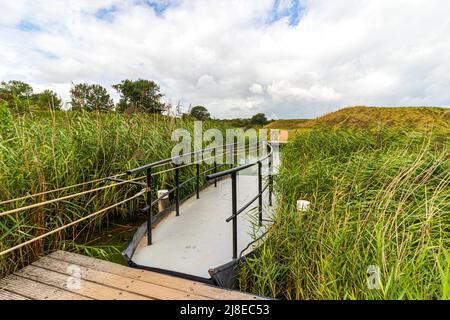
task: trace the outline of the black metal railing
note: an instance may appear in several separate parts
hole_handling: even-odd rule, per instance
[[[205,177],[207,181],[213,181],[216,188],[217,180],[222,177],[227,175],[227,171],[239,172],[243,166],[233,168],[233,164],[230,164],[231,169],[220,172],[217,171],[226,164],[217,164],[216,158],[217,150],[225,148],[230,150],[222,151],[222,156],[227,156],[229,152],[233,152],[233,162],[236,155],[234,153],[234,147],[238,143],[232,143],[219,146],[212,147],[189,153],[157,161],[137,168],[131,169],[127,171],[127,175],[135,175],[142,172],[145,172],[146,183],[129,180],[124,180],[137,185],[146,187],[146,206],[142,209],[147,215],[147,239],[148,245],[152,245],[152,229],[153,219],[152,208],[161,200],[174,193],[176,217],[180,215],[180,191],[182,187],[195,180],[195,190],[196,198],[200,199],[200,178],[213,170],[213,174]],[[166,171],[175,171],[175,186],[160,196],[153,200],[152,195],[154,181],[153,176],[158,173],[152,170],[166,165],[173,165],[173,168]],[[212,167],[204,171],[200,171],[200,163],[198,160],[198,156],[206,152],[214,152]],[[195,165],[196,167],[194,176],[180,183],[180,168],[186,166],[190,166]],[[194,157],[194,162],[186,165],[179,165],[185,159]],[[254,149],[258,150],[261,145],[249,145],[248,150]],[[259,179],[261,179],[261,168],[259,171]],[[255,164],[244,165],[247,168]],[[246,146],[244,145],[243,151],[246,152]],[[270,158],[272,149],[269,145],[270,151]],[[233,200],[235,203],[235,194]],[[239,155],[239,148],[237,148],[238,153]],[[262,209],[262,198],[261,201],[260,199]],[[262,217],[262,212],[259,216]],[[267,159],[267,157],[261,160]]]
[[[266,156],[251,163],[232,168],[231,169],[216,173],[206,176],[207,181],[220,178],[230,175],[232,180],[232,209],[231,207],[232,215],[226,219],[226,223],[232,221],[232,241],[233,259],[237,259],[238,254],[237,235],[238,234],[237,227],[237,217],[243,212],[253,203],[258,199],[258,217],[259,225],[262,226],[263,220],[263,194],[265,190],[269,189],[269,206],[272,206],[273,180],[272,174],[273,154],[273,149],[271,145],[267,143],[268,152]],[[237,207],[237,173],[258,164],[258,194],[239,209]],[[268,183],[264,188],[262,185],[262,162],[267,159],[269,159],[268,168]]]

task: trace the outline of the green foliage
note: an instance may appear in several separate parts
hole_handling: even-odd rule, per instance
[[[1,101],[0,99],[0,134],[6,134],[9,130],[12,125],[13,120],[10,112],[8,109],[8,105],[6,101]]]
[[[254,127],[261,127],[263,122],[265,124],[269,122],[268,120],[262,121],[261,117],[257,114],[251,118],[242,118],[226,119],[220,120],[234,127],[237,127],[246,129]],[[259,114],[259,115],[263,115],[265,119],[265,114]],[[251,120],[256,116],[258,117],[254,118],[257,120]]]
[[[39,109],[43,110],[48,109],[57,110],[61,109],[62,105],[62,101],[61,100],[55,92],[51,90],[44,90],[43,92],[35,94],[33,94],[32,98],[33,106],[35,106]]]
[[[264,125],[268,123],[268,121],[264,113],[258,113],[256,114],[250,118],[250,123],[254,125]]]
[[[159,85],[153,81],[140,79],[136,81],[129,80],[127,79],[118,84],[112,86],[120,95],[120,100],[117,106],[117,111],[134,110],[149,113],[161,114],[164,110],[166,106],[160,101],[164,94],[161,94]]]
[[[172,131],[177,128],[184,128],[193,132],[193,121],[150,114],[134,114],[129,116],[121,113],[44,111],[22,115],[12,114],[0,103],[0,202],[6,200],[68,186],[124,172],[128,169],[168,157],[175,142],[171,141]],[[128,185],[122,185],[33,209],[0,218],[0,251],[8,248],[118,202],[137,193],[139,188]],[[35,259],[39,255],[55,249],[82,250],[87,253],[95,253],[96,249],[85,245],[85,240],[115,220],[142,223],[147,218],[138,210],[145,205],[145,198],[140,198],[101,215],[97,218],[88,220],[0,258],[0,278]],[[19,207],[111,184],[111,182],[101,181],[90,185],[82,186],[8,204],[0,204],[0,212]],[[154,180],[156,189],[171,189],[174,185],[174,172],[167,172],[157,175],[155,171]],[[195,171],[195,166],[180,169],[180,179],[188,179]],[[181,198],[194,191],[195,180],[183,187]],[[212,127],[225,128],[220,122],[205,121],[202,126],[206,130]]]
[[[194,106],[190,111],[189,115],[197,120],[203,120],[210,119],[210,114],[206,108],[202,106]]]
[[[252,292],[268,296],[291,299],[449,299],[450,257],[448,250],[450,243],[450,149],[449,132],[433,132],[386,128],[382,127],[374,130],[317,129],[299,135],[282,150],[282,164],[276,183],[278,208],[274,226],[270,230],[267,240],[257,251],[255,256],[246,260],[241,273],[241,288]],[[381,288],[377,289],[368,289],[366,269],[372,264],[380,267]],[[301,213],[296,210],[297,199],[311,200],[312,206],[309,211]]]
[[[235,127],[245,128],[260,127],[268,123],[269,122],[266,117],[264,113],[260,113],[256,114],[250,118],[244,118],[226,119],[221,121],[223,121]]]
[[[13,80],[6,82],[1,82],[0,87],[0,99],[6,102],[9,108],[13,109],[18,112],[22,112],[28,110],[33,93],[32,87],[28,84],[21,81]]]
[[[100,111],[105,111],[113,109],[114,104],[110,96],[105,88],[101,85],[95,84],[80,83],[73,86],[70,91],[71,97],[72,110]]]
[[[0,89],[0,94],[2,99],[5,100],[13,96],[15,96],[20,99],[29,98],[33,95],[33,91],[32,87],[28,84],[21,81],[13,80],[6,82],[1,82]]]

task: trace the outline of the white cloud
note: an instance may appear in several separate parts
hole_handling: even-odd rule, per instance
[[[341,95],[332,88],[326,87],[324,86],[314,85],[309,88],[304,88],[300,87],[290,84],[283,80],[278,82],[273,82],[268,88],[268,92],[273,99],[273,100],[277,102],[290,101],[294,102],[299,101],[317,101],[321,102],[338,101]]]
[[[150,6],[138,0],[62,1],[55,0],[45,1],[18,0],[0,2],[0,80],[19,79],[30,82],[38,90],[49,87],[57,91],[67,100],[71,81],[100,83],[116,96],[110,86],[124,79],[150,78],[157,81],[170,102],[207,106],[213,115],[221,117],[249,116],[259,111],[279,117],[311,117],[348,105],[360,104],[375,105],[437,105],[450,106],[450,26],[447,22],[450,2],[435,0],[426,1],[414,0],[304,0],[299,2],[304,9],[298,25],[292,25],[289,15],[295,6],[295,0],[280,1],[277,7],[272,0],[245,1],[237,0],[183,0],[146,1],[160,3]]]
[[[255,94],[262,94],[264,91],[263,87],[259,84],[255,83],[250,86],[249,91]]]
[[[205,74],[200,77],[197,82],[197,86],[203,88],[211,88],[216,86],[216,83],[213,77]]]

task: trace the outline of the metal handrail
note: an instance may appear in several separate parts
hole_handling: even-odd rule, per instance
[[[226,223],[232,221],[233,235],[232,248],[233,246],[233,259],[237,259],[237,219],[238,215],[248,208],[254,201],[259,200],[258,206],[259,220],[259,225],[261,226],[263,221],[262,214],[262,197],[265,190],[269,187],[269,206],[272,206],[273,181],[272,174],[273,148],[270,143],[266,142],[268,150],[268,154],[266,156],[251,163],[240,166],[206,176],[207,181],[231,175],[232,183],[232,215],[226,219]],[[237,174],[238,172],[256,165],[258,163],[258,194],[238,210],[237,206]],[[267,159],[269,159],[269,182],[263,189],[262,185],[262,161]]]
[[[127,175],[133,175],[154,167],[166,164],[171,163],[171,162],[176,163],[177,161],[189,156],[197,155],[204,152],[215,150],[217,149],[235,145],[238,144],[237,142],[235,143],[227,144],[223,145],[206,148],[201,150],[192,152],[177,156],[161,160],[148,164],[133,169],[127,170]]]
[[[130,180],[126,180],[107,177],[106,179],[112,181],[121,182],[125,182],[136,185],[146,187],[145,183],[134,182]],[[154,201],[154,204],[166,197],[168,195],[174,192],[177,187],[176,187],[163,194]],[[201,172],[199,172],[199,175],[203,175],[211,171],[216,170],[219,168],[224,166],[226,164],[221,164],[221,165],[210,168]],[[186,184],[194,180],[195,179],[197,179],[197,175],[196,175],[179,184],[178,187],[184,186]],[[174,170],[178,169],[175,166]],[[218,178],[213,179],[217,181]],[[197,163],[195,163],[190,164],[193,165]],[[223,146],[227,146],[228,145],[223,145]],[[146,177],[141,177],[144,178]]]
[[[254,202],[260,197],[260,193],[257,194],[257,195],[240,208],[236,213],[236,214],[231,216],[226,219],[226,222],[230,222],[231,220],[239,215],[243,212]],[[263,187],[262,193],[267,190],[268,186],[269,188],[269,184],[268,182],[264,188]]]
[[[246,164],[226,170],[213,174],[206,176],[206,180],[211,180],[223,177],[229,175],[233,173],[238,172],[253,166],[267,159],[272,156],[273,150],[272,146],[268,143],[267,144],[267,145],[270,151],[268,153],[265,157],[248,164]]]
[[[152,208],[162,199],[175,192],[175,196],[176,216],[179,216],[180,202],[180,188],[189,182],[196,179],[196,195],[198,200],[200,196],[200,176],[214,170],[215,172],[213,175],[217,174],[217,170],[224,165],[218,166],[215,158],[212,166],[214,167],[201,172],[200,171],[200,164],[197,160],[187,165],[196,165],[196,175],[180,184],[179,174],[180,166],[177,161],[188,156],[197,155],[209,151],[214,151],[214,158],[218,149],[236,145],[237,143],[232,143],[206,148],[198,151],[187,153],[182,155],[161,160],[133,169],[127,171],[127,175],[133,175],[146,170],[146,175],[142,178],[146,178],[146,183],[139,183],[139,186],[143,184],[146,188],[146,206],[142,209],[147,215],[147,239],[148,245],[152,245]],[[175,178],[175,187],[153,200],[152,197],[153,184],[152,169],[170,163],[174,164]],[[234,154],[234,148],[223,153],[222,156],[233,152],[233,158],[239,154],[239,147],[237,154]],[[257,143],[248,146],[248,150],[256,147],[257,151],[261,146]],[[217,185],[217,181],[218,177],[215,178],[207,179],[207,181],[215,180],[214,181],[215,188]],[[244,153],[246,150],[246,143],[243,148]]]

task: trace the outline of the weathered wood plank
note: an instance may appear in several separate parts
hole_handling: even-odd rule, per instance
[[[30,300],[30,299],[24,296],[11,292],[1,289],[0,290],[0,300]]]
[[[52,257],[44,257],[32,264],[35,266],[57,272],[70,276],[74,266],[76,267],[81,279],[112,287],[129,292],[139,294],[154,299],[183,300],[190,299],[194,300],[207,299],[205,297],[155,284],[114,274],[93,269],[89,267],[74,265],[73,263],[51,258]]]
[[[0,288],[7,290],[16,294],[22,296],[35,300],[90,300],[90,298],[77,294],[65,290],[61,290],[57,288],[15,275],[10,275],[0,280]]]
[[[49,257],[89,268],[123,276],[126,277],[143,281],[168,287],[214,299],[247,300],[262,299],[261,297],[254,295],[231,290],[223,289],[197,282],[149,271],[132,268],[98,259],[64,251],[56,251],[49,255]]]
[[[46,284],[68,291],[95,299],[104,300],[147,300],[151,298],[106,286],[82,279],[79,279],[80,283],[79,287],[71,286],[68,285],[68,280],[70,281],[68,275],[63,274],[31,265],[26,267],[15,273],[16,275],[38,282]]]

